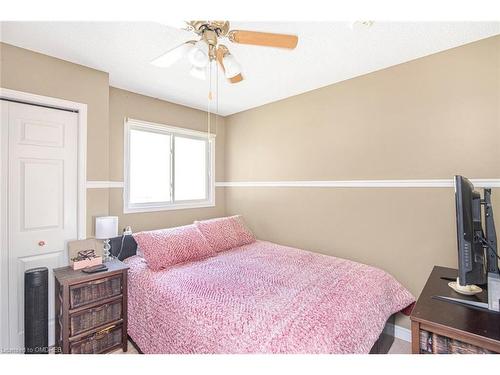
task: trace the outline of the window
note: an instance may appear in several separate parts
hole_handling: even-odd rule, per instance
[[[128,213],[214,206],[214,181],[213,176],[215,139],[212,134],[209,138],[206,133],[154,124],[128,119],[125,124],[124,151],[124,173],[125,177],[124,192],[124,212]]]

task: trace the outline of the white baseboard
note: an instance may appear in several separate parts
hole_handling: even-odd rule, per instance
[[[397,338],[411,343],[411,330],[408,329],[400,326],[399,325],[395,325],[395,337]]]

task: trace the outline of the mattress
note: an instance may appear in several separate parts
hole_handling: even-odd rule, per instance
[[[368,353],[382,331],[386,321],[393,314],[406,308],[416,300],[394,277],[380,269],[344,259],[324,255],[263,241],[225,251],[206,259],[181,264],[156,272],[149,269],[144,259],[135,255],[124,261],[129,265],[128,300],[128,334],[144,353],[363,353]]]

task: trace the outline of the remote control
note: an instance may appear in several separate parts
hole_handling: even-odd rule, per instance
[[[99,264],[101,265],[90,266],[92,267],[87,267],[81,270],[85,273],[94,273],[108,270],[107,266],[103,264]]]

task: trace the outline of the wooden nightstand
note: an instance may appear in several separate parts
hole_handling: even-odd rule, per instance
[[[457,294],[448,285],[449,281],[441,277],[455,279],[457,275],[457,270],[443,267],[435,266],[410,316],[412,328],[412,353],[500,353],[500,314],[471,308],[431,298],[437,295],[456,298],[469,299],[484,302],[488,300],[486,291],[472,297],[468,297]]]
[[[80,269],[76,271],[69,267],[58,268],[53,270],[55,281],[55,310],[56,314],[55,327],[56,353],[81,354],[90,354],[105,353],[122,348],[123,352],[127,351],[127,273],[128,267],[119,260],[114,259],[105,263],[109,267],[107,271],[90,274],[83,273]]]

